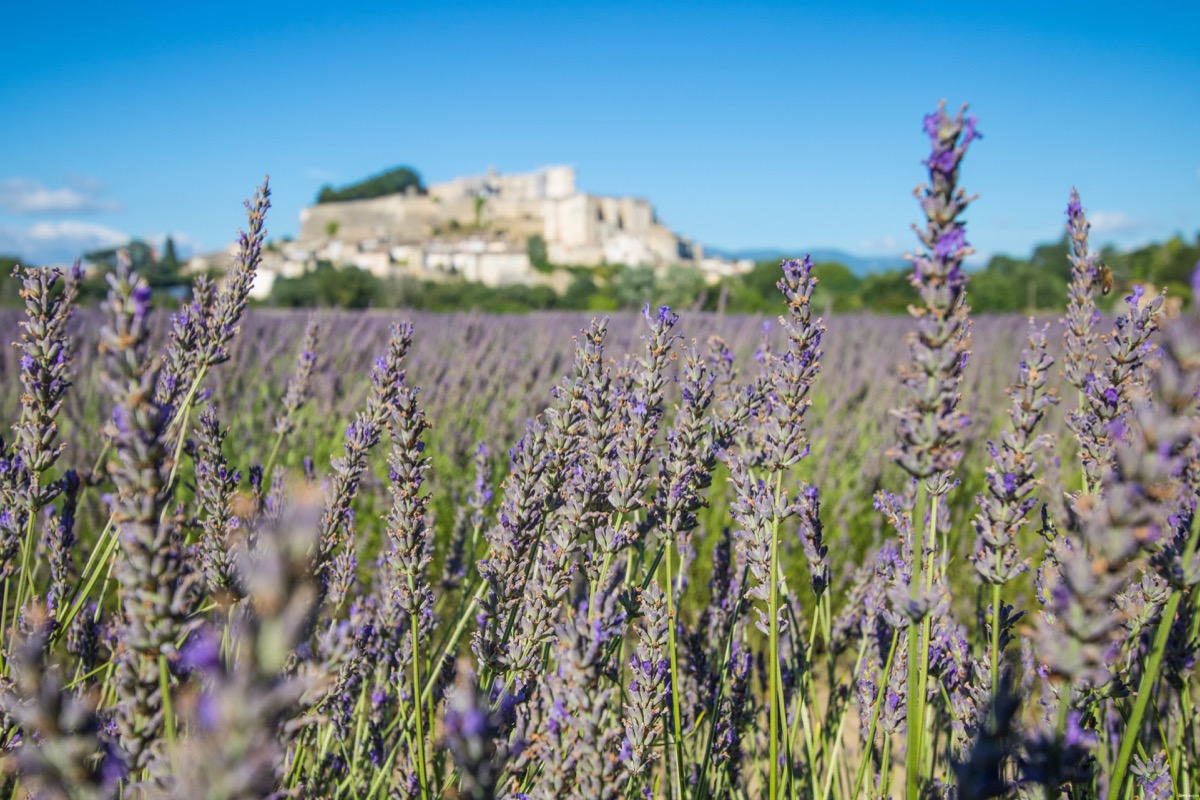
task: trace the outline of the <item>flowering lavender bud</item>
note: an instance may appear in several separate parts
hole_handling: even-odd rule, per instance
[[[804,484],[798,496],[796,503],[800,527],[800,539],[810,571],[812,591],[818,600],[824,593],[830,582],[830,568],[826,557],[828,549],[823,540],[823,530],[820,518],[820,502],[817,487]]]
[[[22,456],[0,436],[0,574],[7,576],[15,572],[19,564],[18,555],[32,516],[29,510],[33,484],[31,473],[26,467]]]
[[[840,654],[846,651],[852,641],[865,633],[863,626],[867,612],[867,600],[875,574],[874,559],[865,558],[854,570],[853,575],[848,581],[841,610],[834,619],[832,624],[830,647],[834,653]]]
[[[1067,713],[1063,734],[1060,738],[1054,731],[1042,728],[1026,733],[1023,737],[1022,755],[1019,761],[1019,771],[1022,781],[1041,784],[1051,797],[1061,796],[1063,787],[1070,785],[1088,787],[1094,772],[1094,758],[1091,753],[1098,743],[1096,735],[1080,726],[1082,715],[1076,710]]]
[[[21,730],[20,745],[10,742],[8,768],[14,767],[24,792],[37,797],[66,797],[100,800],[117,796],[117,785],[124,769],[118,754],[105,740],[97,709],[100,697],[97,689],[72,689],[62,665],[48,663],[48,646],[53,623],[40,607],[27,607],[25,631],[13,645],[7,662],[12,676],[0,694],[0,709]]]
[[[1027,346],[1023,354],[1017,380],[1008,390],[1012,403],[1010,411],[1011,427],[1001,433],[999,446],[989,442],[994,464],[987,469],[985,492],[976,498],[980,510],[975,519],[976,543],[971,559],[979,575],[988,583],[1003,585],[1028,570],[1028,561],[1020,559],[1017,538],[1036,502],[1034,493],[1038,485],[1036,456],[1038,451],[1051,445],[1054,437],[1035,433],[1049,407],[1058,402],[1054,389],[1045,389],[1053,361],[1046,350],[1046,330],[1035,328],[1031,321]]]
[[[432,531],[426,526],[426,515],[430,496],[422,491],[430,460],[424,453],[423,434],[430,426],[417,402],[417,389],[405,386],[400,390],[390,421],[392,448],[388,458],[393,505],[386,518],[389,547],[386,551],[399,579],[395,588],[397,607],[407,615],[422,618],[432,609],[433,598],[427,577],[427,572],[433,556]]]
[[[192,299],[171,317],[171,327],[168,344],[164,351],[162,367],[156,386],[156,399],[164,405],[176,409],[198,373],[197,363],[209,338],[212,313],[216,298],[216,287],[208,277],[198,276],[192,287]]]
[[[348,520],[362,477],[367,470],[370,451],[379,443],[384,428],[397,404],[405,377],[404,360],[411,345],[413,329],[411,324],[404,323],[391,326],[387,352],[376,360],[371,378],[372,388],[364,408],[347,427],[343,448],[343,456],[331,459],[334,472],[322,524],[317,563],[317,571],[323,575],[331,565],[337,546],[345,541],[342,533]]]
[[[119,703],[115,712],[122,745],[131,769],[137,772],[147,766],[159,751],[164,723],[160,662],[185,636],[197,604],[200,575],[189,570],[179,528],[166,510],[170,499],[169,473],[173,456],[166,445],[166,429],[171,413],[153,399],[158,374],[148,354],[149,286],[123,269],[110,278],[109,307],[112,320],[101,330],[101,349],[107,360],[106,381],[117,404],[108,428],[116,458],[108,467],[116,488],[111,512],[122,544],[114,572],[124,615],[120,636],[124,649],[117,662],[114,678]]]
[[[990,798],[1007,796],[1012,788],[1008,764],[1014,753],[1017,738],[1016,727],[1020,701],[1019,696],[1013,691],[1011,675],[1007,674],[999,681],[997,694],[990,700],[991,710],[965,760],[954,764],[959,800],[983,800]]]
[[[220,631],[212,626],[191,636],[179,659],[191,673],[190,689],[180,697],[179,712],[187,724],[171,755],[171,779],[163,796],[198,800],[215,797],[244,800],[269,796],[277,791],[276,772],[283,762],[284,750],[279,734],[281,725],[299,704],[303,695],[319,686],[311,677],[291,674],[287,667],[296,648],[310,636],[321,592],[311,570],[319,510],[316,496],[300,497],[280,523],[260,524],[252,550],[243,542],[237,546],[232,564],[239,585],[245,588],[247,600],[231,617],[228,654],[222,656]]]
[[[962,457],[957,448],[960,433],[970,420],[959,407],[959,389],[970,343],[969,322],[966,295],[967,274],[962,270],[963,259],[973,251],[965,240],[965,225],[959,218],[971,201],[957,184],[959,166],[971,142],[979,137],[974,116],[965,119],[962,111],[953,118],[945,112],[944,103],[923,122],[934,149],[928,161],[930,183],[918,189],[918,196],[927,220],[925,228],[916,231],[925,249],[911,258],[914,268],[911,280],[923,304],[910,310],[916,320],[916,331],[907,337],[912,361],[900,369],[901,381],[911,399],[908,404],[892,413],[898,418],[897,432],[900,440],[890,453],[900,466],[917,479],[932,479],[929,490],[937,496],[950,489],[949,473]]]
[[[1190,410],[1178,417],[1170,403],[1153,404],[1148,397],[1133,401],[1118,430],[1113,431],[1112,463],[1103,474],[1098,495],[1081,494],[1074,498],[1073,510],[1078,521],[1068,537],[1069,546],[1059,547],[1055,556],[1058,580],[1050,589],[1049,614],[1043,616],[1038,626],[1039,653],[1051,674],[1078,680],[1086,689],[1101,689],[1121,673],[1116,657],[1121,641],[1122,615],[1115,605],[1117,595],[1129,584],[1147,550],[1170,529],[1169,516],[1173,512],[1186,448],[1195,437],[1195,419]]]
[[[1094,330],[1099,314],[1096,308],[1094,284],[1098,273],[1098,254],[1089,251],[1088,240],[1090,225],[1086,217],[1077,191],[1073,187],[1066,212],[1068,217],[1067,236],[1070,247],[1071,279],[1068,290],[1068,304],[1066,317],[1061,321],[1065,328],[1064,342],[1066,355],[1064,370],[1068,382],[1081,392],[1085,390],[1088,376],[1094,371],[1097,359],[1094,349],[1097,336]]]
[[[97,665],[108,659],[109,653],[102,651],[105,635],[105,624],[100,621],[95,603],[88,603],[72,619],[66,634],[66,648],[68,653],[75,657],[80,673],[85,676],[84,683],[91,686],[97,682],[93,673]]]
[[[503,753],[497,753],[496,741],[501,737],[504,727],[501,712],[491,709],[488,694],[480,690],[476,677],[464,671],[448,694],[444,719],[443,736],[445,746],[450,752],[462,783],[461,796],[475,800],[493,800],[497,795],[496,784],[504,765]]]
[[[988,701],[988,690],[984,688],[984,674],[990,686],[990,669],[981,667],[973,656],[964,628],[944,613],[933,617],[930,633],[928,653],[929,675],[940,683],[940,688],[929,685],[927,701],[931,701],[940,694],[949,698],[952,742],[960,755],[966,752],[976,734]],[[942,584],[948,605],[950,593]]]
[[[511,464],[510,473],[504,484],[504,496],[496,524],[484,533],[489,545],[487,558],[479,563],[480,574],[489,586],[481,602],[481,628],[475,633],[473,648],[483,667],[495,667],[505,649],[510,619],[520,606],[524,591],[527,560],[541,524],[546,503],[541,478],[546,466],[546,442],[544,429],[535,423],[531,423],[525,435],[510,452]]]
[[[715,375],[693,345],[686,353],[680,380],[682,401],[678,408],[673,425],[666,435],[667,451],[660,465],[658,488],[652,514],[663,536],[675,542],[699,525],[696,513],[708,503],[704,492],[711,484],[713,471],[717,464],[717,453],[729,444],[730,439],[719,430],[719,423],[705,418],[714,400]]]
[[[505,667],[526,679],[532,678],[543,668],[543,648],[554,640],[554,624],[562,605],[568,596],[577,570],[576,561],[587,532],[589,516],[586,510],[587,498],[591,496],[583,472],[579,470],[568,481],[563,490],[564,505],[552,523],[532,570],[516,619],[515,634],[506,645]],[[609,570],[609,582],[620,574],[620,570]]]
[[[908,661],[907,631],[898,630],[896,636],[898,637],[891,672],[881,676],[882,694],[878,726],[885,735],[904,735],[907,729],[908,691],[907,681]],[[866,708],[872,707],[877,700],[871,696],[871,705]]]
[[[22,419],[14,428],[16,435],[16,451],[28,472],[30,483],[26,500],[28,513],[32,515],[54,499],[60,488],[57,481],[44,486],[42,476],[53,467],[65,447],[64,443],[56,443],[58,428],[56,420],[71,382],[69,372],[72,354],[66,330],[82,274],[77,264],[64,276],[63,270],[25,268],[20,295],[25,304],[26,318],[20,323],[21,339],[15,344],[22,353],[19,363],[20,368]],[[62,291],[56,290],[61,279]]]
[[[357,538],[354,512],[352,509],[334,538],[339,544],[335,553],[326,563],[326,569],[323,574],[327,594],[325,599],[328,611],[335,617],[347,599],[359,593],[357,571],[358,567],[357,552]]]
[[[644,314],[650,328],[650,336],[645,338],[646,348],[630,387],[623,397],[620,431],[616,437],[608,497],[609,504],[614,511],[629,514],[640,508],[650,480],[648,471],[654,443],[663,413],[662,405],[665,367],[674,354],[671,348],[676,337],[671,332],[679,318],[665,305],[653,317],[647,304]]]
[[[278,436],[286,436],[296,428],[295,416],[308,399],[311,391],[310,382],[316,363],[319,344],[319,325],[315,319],[310,319],[305,328],[300,353],[297,359],[295,371],[289,380],[283,400],[283,409],[276,419],[274,431]]]
[[[230,588],[232,584],[232,564],[231,535],[240,522],[233,512],[233,504],[241,473],[230,469],[223,452],[223,444],[228,432],[221,430],[214,408],[209,404],[199,414],[194,451],[197,501],[203,515],[200,521],[201,533],[199,545],[204,573],[211,591],[216,592]]]
[[[661,728],[661,721],[670,702],[671,686],[670,663],[667,657],[668,629],[665,596],[656,581],[652,580],[642,593],[641,604],[644,620],[638,628],[638,642],[630,663],[631,675],[624,719],[625,739],[622,745],[622,757],[626,770],[634,778],[644,775],[657,756],[653,744]]]
[[[615,411],[615,401],[612,376],[604,361],[604,342],[607,335],[607,318],[593,323],[576,342],[574,381],[562,388],[574,403],[572,410],[580,413],[584,435],[591,463],[586,466],[601,475],[606,471],[607,461],[616,433],[613,418]]]
[[[733,626],[738,621],[737,615],[741,593],[741,567],[733,561],[734,542],[731,530],[726,526],[714,547],[713,566],[709,581],[709,602],[701,612],[697,627],[704,641],[704,650],[719,656],[723,651]],[[710,679],[718,677],[714,674]]]
[[[1165,296],[1161,295],[1143,302],[1143,289],[1138,285],[1127,298],[1127,312],[1117,319],[1112,335],[1101,339],[1108,353],[1100,370],[1087,376],[1084,388],[1082,409],[1068,416],[1068,424],[1080,442],[1080,456],[1089,487],[1093,489],[1099,484],[1105,470],[1112,461],[1114,448],[1122,437],[1124,426],[1123,419],[1129,413],[1131,402],[1147,393],[1144,372],[1153,347],[1149,340],[1151,335],[1158,330]]]
[[[512,466],[496,524],[484,532],[489,545],[487,558],[477,566],[488,587],[481,604],[480,625],[471,647],[487,671],[529,663],[534,643],[550,633],[553,616],[569,582],[576,552],[586,541],[615,551],[624,545],[630,525],[617,530],[598,521],[609,516],[598,509],[613,437],[611,377],[603,362],[603,345],[607,332],[607,320],[594,321],[574,345],[573,374],[552,391],[553,405],[545,412],[545,422],[529,422],[525,435],[510,452]],[[540,559],[541,538],[556,510],[569,503],[551,531],[552,542]],[[541,582],[538,592],[525,591],[534,573]],[[599,581],[600,559],[592,557],[589,565]],[[520,641],[513,641],[509,635],[520,626]]]
[[[620,767],[619,752],[624,733],[619,725],[609,724],[609,710],[616,701],[616,688],[602,688],[601,682],[605,644],[624,631],[624,615],[601,610],[589,614],[585,606],[559,627],[555,652],[558,669],[545,675],[539,688],[540,701],[546,720],[543,739],[523,756],[530,763],[540,762],[541,770],[534,779],[531,797],[578,796],[608,799],[620,796],[622,782],[618,780]],[[615,594],[602,602],[611,602]]]
[[[771,471],[783,470],[796,463],[808,453],[809,448],[804,428],[804,415],[811,403],[810,391],[821,366],[821,344],[825,329],[822,320],[813,318],[810,300],[817,282],[812,274],[813,262],[807,255],[803,261],[787,260],[782,263],[783,276],[777,285],[788,304],[789,316],[779,318],[788,336],[787,352],[779,356],[770,356],[767,360],[766,408],[769,413],[762,429],[764,444],[764,466]]]
[[[727,670],[727,689],[722,696],[713,735],[712,758],[715,765],[724,769],[728,775],[731,785],[737,785],[745,757],[743,739],[745,731],[755,717],[754,703],[750,693],[751,654],[736,639],[732,644]]]
[[[225,277],[224,284],[213,303],[207,338],[203,341],[201,353],[195,365],[201,369],[222,363],[229,358],[228,346],[238,330],[238,324],[245,309],[261,258],[266,234],[265,215],[270,206],[269,180],[265,177],[263,183],[256,191],[252,199],[244,202],[247,212],[247,231],[239,232],[237,253],[234,264]]]
[[[1175,794],[1170,770],[1164,752],[1156,753],[1151,759],[1147,760],[1135,755],[1133,765],[1130,771],[1135,776],[1144,800],[1170,800]]]
[[[735,500],[729,511],[740,528],[738,536],[745,553],[750,576],[749,586],[745,595],[769,605],[772,581],[777,582],[782,593],[784,585],[782,574],[772,574],[773,564],[771,554],[774,521],[786,519],[794,512],[794,506],[784,497],[777,503],[771,487],[763,480],[753,478],[741,458],[733,457],[729,460],[730,480],[735,490]],[[757,627],[766,634],[769,630],[769,614],[756,606]],[[777,619],[780,630],[786,629],[787,621],[781,608]]]
[[[50,569],[50,583],[47,593],[47,611],[52,617],[56,617],[63,600],[69,596],[73,567],[74,548],[76,543],[75,522],[80,482],[74,470],[68,470],[61,479],[62,499],[58,514],[52,517],[46,537],[48,558]]]
[[[485,443],[481,441],[477,445],[474,458],[475,473],[473,487],[466,499],[466,503],[457,507],[450,543],[445,559],[440,586],[444,592],[454,591],[460,587],[476,557],[477,538],[485,526],[489,510],[494,497],[492,468],[489,451]]]

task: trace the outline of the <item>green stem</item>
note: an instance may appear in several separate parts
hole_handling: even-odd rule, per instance
[[[420,658],[418,624],[417,614],[410,614],[410,627],[412,639],[412,681],[415,711],[416,739],[415,743],[418,757],[419,780],[422,798],[428,798],[428,788],[426,782],[426,774],[425,745],[421,693],[421,684],[419,676],[419,664]],[[411,575],[409,579],[411,593],[415,594]]]
[[[920,755],[924,713],[924,688],[922,680],[923,664],[924,624],[918,626],[916,620],[910,619],[908,626],[908,721],[906,740],[906,797],[919,798]],[[919,597],[923,556],[923,547],[916,534],[919,519],[916,515],[922,513],[927,490],[922,482],[918,488],[918,495],[912,526],[913,530],[911,591],[914,601]],[[936,513],[930,513],[930,529],[935,528]]]
[[[998,692],[1000,644],[1000,584],[992,583],[992,632],[991,675],[991,688],[993,700]]]
[[[705,800],[708,796],[707,776],[711,760],[712,746],[719,717],[720,705],[725,687],[725,678],[727,674],[733,639],[737,626],[731,623],[725,638],[721,659],[717,667],[718,683],[713,708],[713,712],[710,716],[707,738],[704,751],[704,757],[698,782],[699,800]],[[740,618],[742,599],[740,595],[735,601],[732,620]],[[744,567],[739,584],[744,586],[748,568]],[[723,769],[718,775],[718,789],[720,786],[720,780],[724,773]],[[713,796],[718,798],[722,796],[717,792]]]
[[[276,437],[265,466],[263,470],[263,475],[269,482],[276,459],[284,438],[284,433],[280,432]]]
[[[166,738],[169,746],[173,751],[176,739],[176,725],[171,702],[168,667],[165,654],[159,653],[159,669],[160,689],[162,696],[162,706]]]
[[[33,595],[35,588],[30,566],[31,552],[33,548],[33,537],[34,525],[37,514],[35,509],[31,508],[29,510],[23,547],[21,573],[18,583],[17,601],[14,612],[19,615],[27,599]],[[33,491],[37,491],[36,480]]]
[[[1108,800],[1114,800],[1122,793],[1134,747],[1139,739],[1142,720],[1151,696],[1162,662],[1166,645],[1181,596],[1177,590],[1172,592],[1158,624],[1149,659],[1144,668],[1136,695],[1133,710],[1122,738],[1117,762],[1113,772],[1107,796]]]
[[[1057,714],[1055,742],[1055,749],[1061,753],[1062,743],[1070,700],[1070,687],[1063,687],[1064,695],[1060,693]],[[1061,793],[1058,786],[1047,783],[1043,786],[1046,800],[1055,800],[1055,792]]]
[[[849,715],[844,713],[840,713],[832,750],[829,759],[826,778],[820,797],[824,800],[828,800],[832,787],[835,775],[838,770],[839,760],[843,747],[844,730],[846,721]],[[867,639],[864,635],[856,659],[855,674],[860,670],[863,656],[866,648]]]
[[[674,589],[672,547],[667,542],[665,557],[667,584],[666,588],[670,667],[670,684],[672,704],[672,735],[676,766],[672,774],[673,780],[673,796],[680,800],[684,797],[681,778],[683,768],[682,729],[679,696],[679,677],[676,636],[676,613],[674,605]]]
[[[871,762],[870,753],[873,746],[876,728],[886,691],[899,639],[898,631],[894,630],[885,666],[881,677],[878,691],[867,733],[867,739],[864,749],[864,757],[858,767],[853,789],[851,800],[857,800],[867,766]]]
[[[779,638],[778,622],[779,590],[777,577],[778,567],[778,555],[777,548],[779,524],[778,516],[774,515],[772,522],[770,546],[768,621],[769,631],[769,669],[770,673],[769,738],[768,752],[769,760],[769,800],[777,800],[779,784],[778,746],[779,730],[779,707],[778,698],[780,689]],[[779,472],[776,476],[774,506],[778,506],[779,489],[783,474]]]

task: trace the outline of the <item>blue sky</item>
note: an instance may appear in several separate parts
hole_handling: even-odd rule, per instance
[[[0,252],[18,252],[33,261],[64,261],[82,247],[173,233],[185,250],[218,248],[232,239],[242,219],[240,202],[268,172],[274,188],[271,234],[295,234],[300,210],[325,182],[346,183],[398,164],[411,164],[431,182],[486,170],[519,171],[557,162],[575,165],[581,189],[650,198],[667,224],[703,243],[720,247],[836,247],[864,254],[898,254],[912,248],[913,187],[922,180],[922,115],[945,97],[953,108],[969,101],[984,134],[964,165],[963,185],[981,198],[968,214],[968,236],[981,253],[1026,253],[1033,244],[1059,236],[1068,190],[1076,184],[1094,220],[1096,238],[1126,246],[1200,229],[1200,3],[858,4],[708,3],[305,3],[14,4],[8,9],[0,84]]]

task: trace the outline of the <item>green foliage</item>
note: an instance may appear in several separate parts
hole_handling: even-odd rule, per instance
[[[381,281],[371,273],[352,267],[337,268],[328,262],[320,262],[315,269],[293,278],[279,278],[273,283],[270,298],[271,304],[287,307],[334,307],[350,309],[360,309],[372,306],[380,293]]]
[[[293,278],[280,278],[275,281],[268,301],[270,305],[286,307],[334,307],[348,309],[379,308],[403,308],[438,311],[469,309],[492,312],[515,312],[564,307],[551,287],[517,285],[490,287],[480,283],[458,280],[438,282],[402,277],[382,279],[368,272],[352,266],[335,267],[330,262],[320,262],[315,269]]]
[[[410,167],[401,166],[376,175],[362,181],[337,189],[327,185],[322,187],[317,198],[317,204],[355,200],[370,199],[393,194],[401,194],[413,190],[420,194],[425,194],[426,190],[418,173]]]
[[[325,224],[324,229],[326,236],[331,238],[337,235],[340,228],[340,223],[335,220],[330,220]]]
[[[277,280],[270,302],[275,305],[410,308],[443,311],[465,309],[492,311],[523,311],[543,309],[606,311],[639,309],[646,303],[738,313],[776,313],[781,264],[776,260],[759,262],[745,275],[731,277],[711,286],[694,266],[674,265],[665,269],[608,264],[590,267],[553,265],[548,262],[545,239],[535,234],[525,244],[535,270],[547,274],[567,272],[572,278],[560,296],[544,285],[495,287],[464,281],[436,282],[405,278],[380,279],[358,270],[345,270],[344,280],[331,273],[329,265],[299,278]],[[1070,269],[1064,239],[1036,247],[1027,259],[998,254],[971,274],[968,298],[975,313],[1057,311],[1065,308]],[[902,314],[917,300],[908,268],[860,276],[839,262],[819,262],[813,269],[819,283],[811,300],[821,314],[861,311]],[[1124,253],[1104,250],[1101,259],[1113,269],[1118,288],[1099,303],[1111,309],[1135,282],[1150,283],[1190,302],[1191,273],[1200,259],[1200,235],[1190,244],[1177,235],[1167,242]]]
[[[550,266],[547,247],[545,239],[540,234],[535,234],[527,238],[526,245],[527,254],[532,265],[537,269],[543,269]]]
[[[174,242],[172,237],[168,236],[165,241],[162,256],[159,261],[159,269],[164,275],[177,276],[179,271],[180,264],[177,256]]]
[[[863,307],[875,311],[890,313],[897,313],[905,311],[912,304],[916,303],[918,298],[910,279],[909,271],[896,270],[865,276],[859,294]]]
[[[15,268],[22,263],[19,257],[0,254],[0,306],[7,307],[15,307],[24,305],[19,295],[20,285],[18,280],[8,278]]]

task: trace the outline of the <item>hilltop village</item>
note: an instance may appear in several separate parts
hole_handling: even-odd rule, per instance
[[[494,286],[516,284],[561,283],[566,278],[548,265],[587,267],[611,264],[662,269],[676,264],[694,267],[710,282],[751,269],[752,262],[706,256],[701,246],[661,224],[651,203],[641,198],[604,196],[579,191],[573,166],[550,166],[528,173],[500,174],[491,169],[484,175],[460,178],[375,197],[319,202],[302,210],[297,238],[276,243],[265,254],[253,294],[265,298],[277,277],[295,277],[325,261],[336,266],[354,266],[382,278],[404,276],[427,280],[467,280]],[[192,272],[226,268],[234,245],[226,250],[194,257],[187,265]]]

